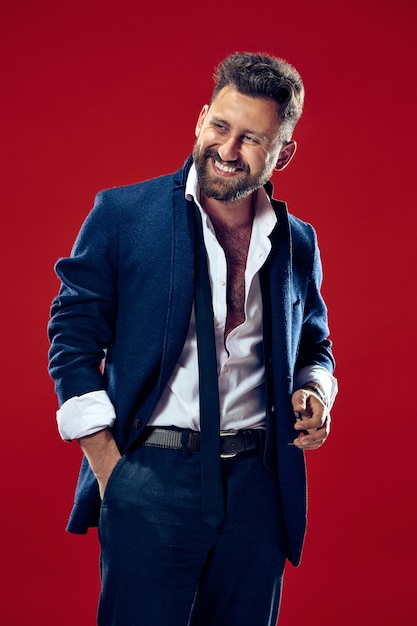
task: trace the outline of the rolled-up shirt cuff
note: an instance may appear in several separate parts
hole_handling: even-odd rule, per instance
[[[69,441],[93,434],[113,425],[116,418],[115,410],[105,390],[100,390],[85,394],[81,396],[76,396],[69,399],[63,404],[56,414],[59,433],[64,441]]]
[[[301,369],[297,372],[294,378],[294,390],[299,389],[309,382],[316,382],[323,390],[327,400],[329,410],[332,408],[338,389],[337,379],[323,367],[318,365],[311,365],[313,366],[308,366]]]

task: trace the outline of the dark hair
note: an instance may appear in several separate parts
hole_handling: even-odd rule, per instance
[[[242,94],[254,97],[272,99],[277,103],[278,118],[281,124],[280,131],[282,140],[286,141],[290,139],[293,130],[302,113],[304,98],[304,86],[300,75],[297,70],[283,59],[260,53],[237,52],[225,58],[217,67],[214,74],[215,86],[211,100],[212,102],[221,89],[230,85]]]

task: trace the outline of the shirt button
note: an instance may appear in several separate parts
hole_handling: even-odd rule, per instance
[[[217,325],[217,329],[221,330],[224,329],[224,324],[222,323],[218,323]]]
[[[226,282],[223,280],[219,280],[219,284],[222,286],[225,286]]]

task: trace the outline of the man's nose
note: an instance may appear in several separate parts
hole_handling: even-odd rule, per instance
[[[233,137],[229,137],[218,149],[217,151],[222,161],[234,161],[239,158],[239,153],[240,143],[238,138]]]

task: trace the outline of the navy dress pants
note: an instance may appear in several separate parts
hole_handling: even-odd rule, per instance
[[[122,457],[111,475],[103,498],[99,528],[102,588],[98,612],[98,626],[275,626],[278,615],[285,558],[285,538],[276,479],[264,466],[259,452],[243,453],[234,458],[222,460],[226,503],[226,519],[220,530],[214,530],[203,521],[201,511],[200,454],[196,452],[140,447]]]

